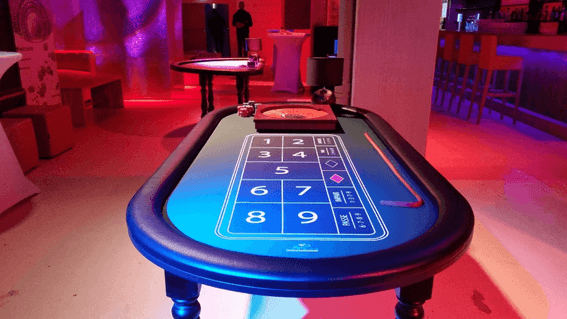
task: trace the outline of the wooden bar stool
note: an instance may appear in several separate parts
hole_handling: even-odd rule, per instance
[[[497,56],[497,37],[493,35],[482,36],[480,53],[479,68],[475,76],[475,80],[471,96],[471,103],[467,118],[469,120],[477,90],[479,86],[481,70],[486,71],[486,77],[479,105],[479,112],[476,124],[480,123],[482,113],[487,97],[501,97],[506,98],[511,97],[515,97],[515,108],[513,116],[513,124],[515,124],[517,119],[520,96],[523,74],[523,57],[509,56]],[[503,90],[497,90],[489,91],[491,79],[495,71],[506,71]],[[508,91],[510,71],[518,71],[518,78],[516,92],[512,92]],[[504,114],[501,111],[501,120]],[[505,106],[505,99],[502,106]]]
[[[437,92],[435,101],[437,101],[437,96],[441,90],[442,94],[441,102],[440,106],[443,107],[445,97],[445,93],[447,92],[449,83],[451,78],[453,66],[456,64],[458,57],[458,51],[456,47],[456,43],[457,37],[456,33],[451,33],[447,32],[445,35],[444,47],[443,52],[442,68]]]
[[[445,31],[440,31],[438,37],[438,43],[437,47],[435,63],[434,82],[434,86],[438,88],[443,72],[442,73],[443,58],[444,49],[441,45],[441,40],[444,39],[445,33]],[[436,90],[436,92],[434,100],[435,102],[437,98],[437,93],[438,91]],[[435,85],[435,81],[437,81],[437,85]]]
[[[462,100],[466,92],[471,66],[478,66],[480,58],[480,53],[474,51],[474,36],[470,34],[464,34],[460,36],[459,43],[459,50],[457,62],[457,69],[455,79],[451,93],[451,97],[449,101],[449,105],[452,105],[452,101],[455,95],[454,93],[458,85],[457,85],[459,70],[462,65],[464,65],[465,69],[463,77],[461,84],[461,90],[459,96],[457,110],[457,114],[459,114]]]

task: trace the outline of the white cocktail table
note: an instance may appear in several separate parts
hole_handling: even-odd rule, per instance
[[[274,40],[274,51],[273,64],[275,65],[274,74],[274,85],[271,92],[283,91],[297,93],[304,89],[301,81],[300,68],[300,62],[302,45],[306,38],[311,35],[307,33],[287,32],[280,32],[278,33],[271,33],[267,35]]]

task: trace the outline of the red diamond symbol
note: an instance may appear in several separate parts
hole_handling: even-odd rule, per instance
[[[344,181],[344,178],[336,174],[335,174],[329,178],[331,179],[331,180],[337,183],[340,183],[343,179]]]

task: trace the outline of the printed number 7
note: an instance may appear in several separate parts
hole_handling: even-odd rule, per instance
[[[304,190],[299,193],[299,196],[301,196],[305,194],[310,188],[311,190],[311,186],[296,186],[296,188],[303,188]]]

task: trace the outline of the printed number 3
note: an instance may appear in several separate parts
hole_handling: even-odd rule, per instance
[[[265,216],[265,212],[261,211],[252,211],[248,213],[249,218],[245,218],[248,223],[256,224],[265,222],[266,218],[263,216]]]
[[[261,155],[257,156],[260,158],[267,158],[271,157],[271,155],[269,151],[260,151]]]

